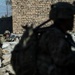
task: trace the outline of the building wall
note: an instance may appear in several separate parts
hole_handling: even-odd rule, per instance
[[[12,8],[13,22],[13,32],[16,33],[22,33],[23,31],[22,27],[20,26],[22,25],[26,25],[28,23],[29,24],[33,23],[34,27],[40,24],[45,21],[49,18],[48,15],[49,17],[50,6],[51,4],[56,2],[61,1],[73,2],[75,0],[12,0]]]

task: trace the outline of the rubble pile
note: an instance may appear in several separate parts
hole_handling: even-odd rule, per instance
[[[15,75],[15,73],[12,67],[10,62],[11,58],[11,53],[14,48],[14,47],[18,42],[19,41],[16,41],[12,42],[4,42],[1,49],[3,50],[1,50],[0,51],[2,51],[2,55],[0,59],[0,75]]]

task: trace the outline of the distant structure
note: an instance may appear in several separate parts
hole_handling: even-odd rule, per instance
[[[21,25],[25,25],[27,23],[33,23],[34,25],[34,27],[42,23],[43,22],[48,19],[50,9],[50,5],[57,2],[62,2],[60,1],[64,2],[62,1],[66,2],[70,2],[71,3],[75,0],[31,0],[33,1],[29,0],[12,0],[12,9],[13,23],[13,32],[16,33],[23,33],[23,29],[22,29]],[[75,32],[75,29],[74,30]]]
[[[12,24],[13,26],[12,21],[12,16],[8,17],[0,18],[0,34],[4,34],[5,30],[9,30],[10,32],[14,32],[13,31],[12,27],[13,28]]]

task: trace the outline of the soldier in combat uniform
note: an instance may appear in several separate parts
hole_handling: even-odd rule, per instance
[[[68,30],[72,31],[74,24],[73,26],[74,18],[74,13],[73,8],[74,8],[72,4],[65,2],[59,2],[57,3],[56,3],[51,6],[51,10],[49,16],[50,20],[53,20],[54,21],[54,25],[53,23],[50,27],[44,29],[44,30],[41,35],[41,32],[39,32],[41,36],[38,35],[37,36],[39,36],[39,40],[38,37],[37,37],[38,43],[36,44],[37,40],[36,42],[35,37],[36,34],[32,35],[28,34],[28,32],[24,34],[23,35],[18,45],[16,45],[13,52],[12,53],[11,61],[14,71],[15,69],[16,75],[74,75],[75,73],[74,74],[75,62],[75,51],[74,53],[71,49],[71,46],[74,46],[74,43],[71,36],[67,32]],[[35,56],[32,54],[36,53],[34,51],[38,52],[35,55],[36,61],[36,63],[33,63],[34,59],[31,59]],[[36,67],[37,72],[33,72],[33,68],[35,71],[35,67]],[[36,30],[39,31],[39,30],[40,29]],[[30,35],[29,36],[29,37],[26,36]],[[34,31],[33,33],[35,33]],[[34,66],[32,65],[36,65]],[[28,43],[25,43],[26,42]]]
[[[71,4],[64,2],[59,2],[53,5],[52,6],[49,17],[54,21],[54,24],[50,26],[50,28],[44,33],[40,39],[39,46],[41,51],[38,52],[40,52],[39,59],[40,61],[38,62],[39,66],[39,71],[41,74],[42,75],[73,75],[73,72],[75,75],[73,67],[75,67],[75,51],[74,53],[71,49],[72,43],[72,39],[68,39],[70,38],[68,37],[72,38],[71,37],[67,32],[69,30],[71,31],[72,30],[74,25],[73,26],[74,19],[73,6]],[[50,60],[53,65],[51,67],[51,63],[50,66],[48,62],[48,64],[46,63]],[[41,60],[44,61],[46,61],[47,58],[49,60],[46,62],[41,62]],[[47,72],[46,70],[47,67]],[[40,68],[41,66],[41,70]]]

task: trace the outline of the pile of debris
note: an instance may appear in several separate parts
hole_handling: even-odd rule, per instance
[[[0,48],[0,51],[2,51],[2,54],[0,60],[0,75],[15,75],[15,73],[12,67],[10,62],[11,58],[11,53],[15,46],[19,41],[16,41],[12,42],[4,42],[2,46],[2,48]]]

